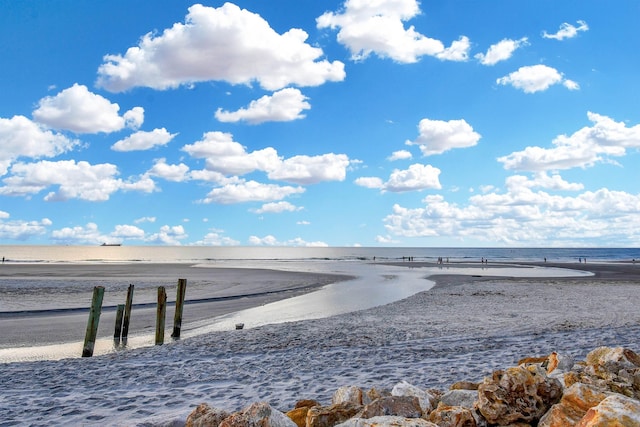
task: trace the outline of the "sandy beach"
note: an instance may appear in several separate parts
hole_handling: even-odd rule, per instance
[[[290,410],[298,399],[309,398],[328,404],[334,391],[342,385],[388,388],[403,380],[424,388],[432,387],[444,390],[457,380],[479,381],[495,369],[513,366],[521,357],[546,355],[553,351],[581,358],[600,345],[625,346],[637,351],[640,340],[640,269],[633,263],[597,264],[540,264],[549,267],[592,271],[594,275],[575,278],[494,277],[477,270],[480,265],[447,265],[439,267],[429,263],[399,263],[398,267],[428,273],[437,286],[390,304],[319,319],[268,325],[238,331],[232,330],[209,333],[162,346],[129,350],[93,358],[0,364],[0,382],[5,386],[0,398],[0,425],[180,425],[200,402],[231,410],[238,410],[255,401],[266,401],[280,410]],[[472,268],[469,275],[449,274],[460,269]]]

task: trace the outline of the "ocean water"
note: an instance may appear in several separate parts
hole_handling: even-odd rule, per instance
[[[370,260],[391,261],[411,257],[416,261],[435,261],[438,257],[449,258],[450,262],[463,261],[476,261],[484,258],[492,262],[521,261],[539,262],[545,258],[550,262],[574,262],[580,258],[587,261],[614,262],[640,260],[640,248],[429,248],[347,247],[245,247],[241,246],[225,247],[191,246],[66,246],[0,245],[0,257],[4,257],[5,262],[24,262],[28,263],[53,262],[173,262],[185,263],[233,260]]]

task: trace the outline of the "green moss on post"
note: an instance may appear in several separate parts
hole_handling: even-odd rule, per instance
[[[82,357],[91,357],[93,354],[97,333],[103,298],[105,289],[101,286],[94,287],[92,303],[90,310],[85,337],[83,348]]]

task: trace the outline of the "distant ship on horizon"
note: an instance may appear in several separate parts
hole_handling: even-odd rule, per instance
[[[99,246],[122,246],[122,244],[120,243],[105,243],[107,242],[103,243]]]

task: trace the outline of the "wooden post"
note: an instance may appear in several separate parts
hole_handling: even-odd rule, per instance
[[[134,289],[134,285],[130,284],[128,289],[125,308],[122,329],[122,338],[125,344],[127,339],[131,314]]]
[[[175,339],[179,339],[180,337],[183,309],[185,298],[187,279],[179,279],[178,281],[176,302],[175,307],[174,325],[173,330],[171,337]]]
[[[125,305],[121,304],[117,306],[116,318],[115,320],[114,339],[115,342],[119,343],[121,337],[122,331],[122,325],[124,309]]]
[[[89,315],[83,348],[82,357],[91,357],[93,354],[96,338],[102,304],[105,289],[101,286],[95,286],[93,292],[92,303]]]
[[[166,301],[167,299],[165,287],[160,286],[158,289],[157,314],[156,322],[156,326],[155,345],[162,345],[164,340],[165,321],[166,309]]]

